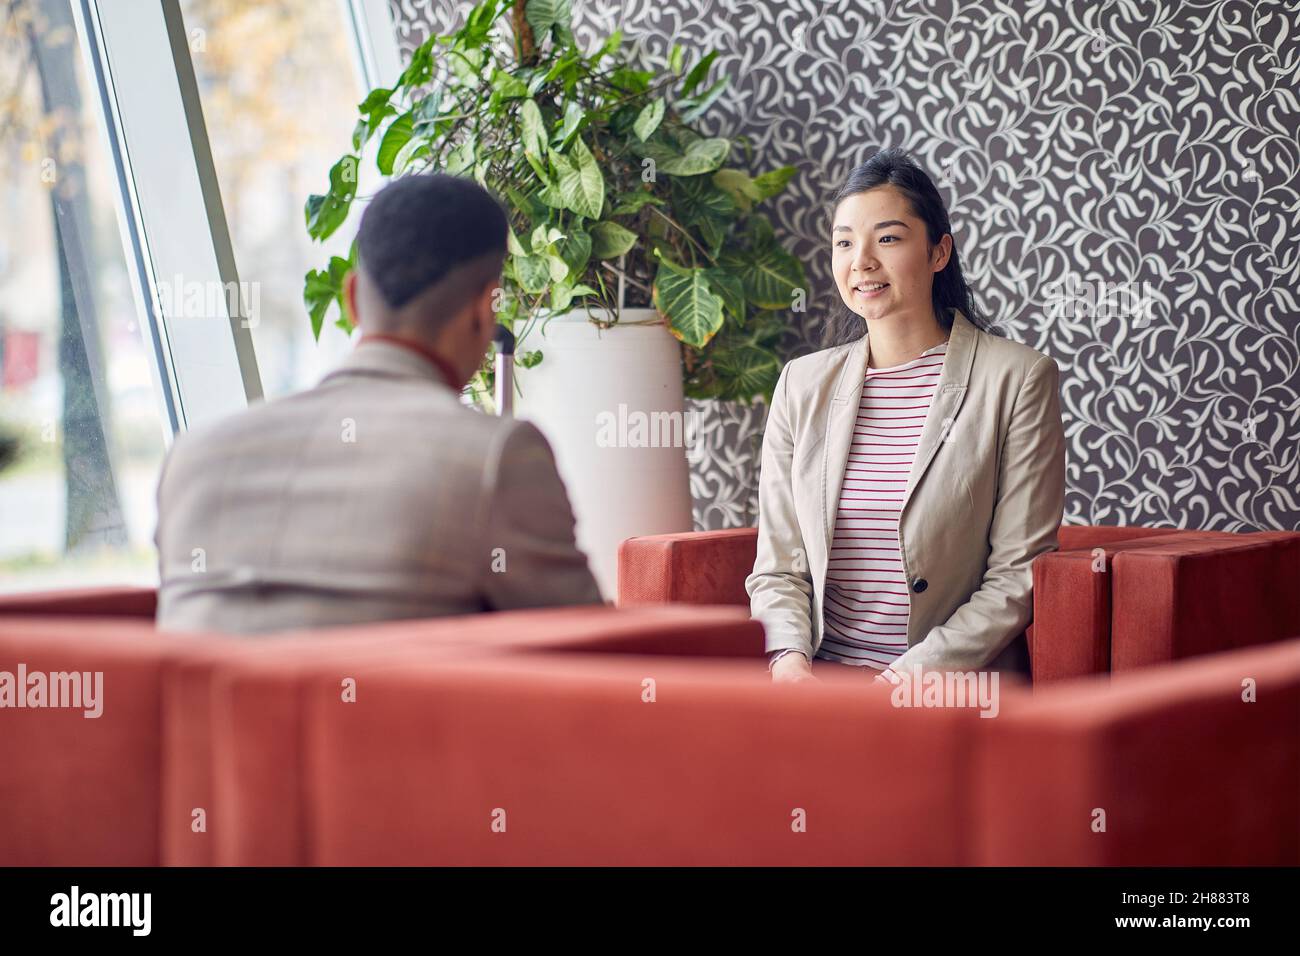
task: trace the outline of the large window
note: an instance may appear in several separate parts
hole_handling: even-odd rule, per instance
[[[0,314],[0,427],[11,450],[0,478],[0,590],[157,580],[151,541],[155,518],[154,489],[165,436],[150,350],[140,323],[115,210],[116,172],[97,121],[98,95],[87,79],[69,0],[10,0],[0,5],[0,88],[13,96],[0,102]]]
[[[346,333],[326,324],[318,342],[313,338],[302,300],[303,276],[309,269],[323,267],[332,255],[347,256],[351,230],[340,231],[324,245],[312,244],[305,230],[303,208],[307,194],[326,191],[328,170],[349,147],[358,104],[366,93],[351,52],[344,6],[319,0],[181,0],[187,38],[240,279],[252,293],[256,308],[250,324],[263,391],[268,398],[313,385],[350,345]],[[372,164],[365,164],[361,173],[374,172]]]
[[[302,210],[308,193],[321,190],[332,162],[348,148],[356,104],[367,88],[394,80],[401,69],[386,0],[0,0],[0,591],[156,582],[155,497],[159,467],[173,432],[219,419],[258,399],[310,386],[351,345],[343,332],[329,326],[315,343],[301,298],[303,274],[347,247],[350,235],[323,249],[306,241]],[[250,293],[236,310],[227,297],[235,282]]]

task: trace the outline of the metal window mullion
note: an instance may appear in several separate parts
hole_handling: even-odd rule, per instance
[[[261,397],[262,392],[252,348],[251,331],[242,319],[248,305],[240,297],[234,308],[227,308],[223,295],[225,289],[240,289],[233,251],[221,201],[178,2],[126,3],[80,0],[89,35],[97,36],[101,72],[113,110],[122,169],[131,203],[127,218],[135,230],[134,248],[144,263],[140,270],[144,302],[153,312],[159,346],[175,384],[177,427],[186,428],[224,416]],[[204,304],[199,310],[187,309],[188,289],[200,290]],[[160,298],[162,288],[171,289],[172,295]]]

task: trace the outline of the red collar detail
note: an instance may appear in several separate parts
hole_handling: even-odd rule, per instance
[[[458,392],[462,389],[464,384],[458,381],[459,377],[454,367],[444,356],[421,344],[398,336],[376,333],[363,333],[357,346],[371,342],[384,342],[402,347],[417,354],[436,367],[449,387]]]

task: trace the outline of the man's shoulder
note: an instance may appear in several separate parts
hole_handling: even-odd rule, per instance
[[[178,434],[169,456],[173,463],[208,460],[251,453],[267,456],[272,461],[302,442],[337,435],[341,447],[364,442],[372,448],[388,449],[396,456],[410,455],[415,449],[455,449],[461,459],[478,454],[489,456],[521,423],[493,416],[461,403],[456,396],[422,383],[393,380],[378,385],[373,382],[325,383],[293,394],[264,401]]]

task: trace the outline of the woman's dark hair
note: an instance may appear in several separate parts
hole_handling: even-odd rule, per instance
[[[883,185],[892,185],[906,197],[913,215],[925,222],[927,235],[927,253],[938,243],[944,234],[952,231],[945,204],[930,176],[899,147],[890,147],[879,151],[853,169],[831,201],[829,213],[832,217],[841,200]],[[1005,333],[991,326],[976,304],[962,271],[955,241],[946,267],[934,276],[932,301],[936,319],[945,330],[950,330],[953,322],[951,310],[955,308],[981,330],[1005,337]],[[823,349],[859,340],[866,333],[866,321],[841,301],[827,323],[822,342]]]

